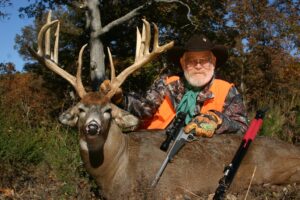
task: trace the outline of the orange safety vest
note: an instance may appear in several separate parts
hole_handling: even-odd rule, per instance
[[[214,98],[206,100],[203,105],[201,109],[201,113],[204,113],[210,110],[215,110],[220,112],[224,111],[223,110],[224,103],[230,88],[234,85],[232,84],[227,82],[219,79],[215,79],[209,89],[214,95]],[[169,97],[166,94],[165,98],[155,114],[154,115],[152,119],[147,124],[145,127],[147,129],[165,129],[176,115],[176,112]],[[179,80],[179,76],[172,76],[167,78],[166,83],[169,84],[174,81]]]

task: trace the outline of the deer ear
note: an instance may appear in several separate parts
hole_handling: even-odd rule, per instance
[[[62,113],[59,117],[59,121],[63,124],[71,126],[75,126],[77,124],[79,116],[78,117],[79,113],[79,109],[77,104],[76,106],[70,108],[66,111]]]
[[[111,104],[112,110],[112,117],[117,124],[121,129],[124,132],[132,131],[138,128],[140,122],[138,118],[126,111],[118,107],[113,104]]]

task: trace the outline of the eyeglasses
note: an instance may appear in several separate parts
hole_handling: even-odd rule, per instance
[[[211,57],[206,57],[208,58],[203,58],[199,59],[195,58],[196,59],[188,58],[185,60],[186,65],[193,66],[197,66],[195,65],[200,64],[202,66],[207,64],[211,62],[212,61]]]

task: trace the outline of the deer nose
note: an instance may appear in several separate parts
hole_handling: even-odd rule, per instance
[[[100,126],[97,122],[93,120],[94,121],[92,121],[86,125],[85,131],[86,129],[86,134],[92,135],[96,135],[99,134],[100,130]]]

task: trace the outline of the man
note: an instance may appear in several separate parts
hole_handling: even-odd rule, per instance
[[[212,137],[214,133],[218,134],[231,132],[241,133],[245,132],[247,128],[247,116],[241,95],[238,92],[234,85],[222,80],[215,79],[215,68],[223,64],[227,59],[227,50],[224,46],[218,45],[214,45],[209,39],[202,35],[193,35],[183,47],[175,47],[173,51],[175,50],[180,53],[180,63],[185,76],[180,77],[178,76],[168,76],[164,75],[153,84],[144,97],[142,97],[136,93],[132,93],[125,95],[120,106],[143,120],[143,128],[150,129],[164,129],[169,126],[177,112],[187,112],[186,125],[184,130],[187,134],[194,129],[197,136]]]

